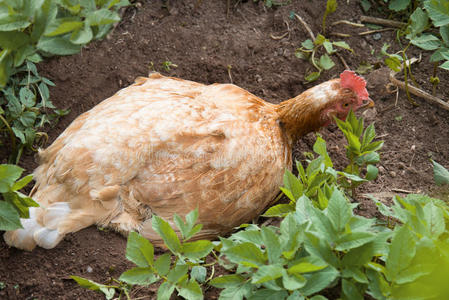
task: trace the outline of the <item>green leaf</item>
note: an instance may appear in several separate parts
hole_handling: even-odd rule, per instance
[[[449,24],[449,6],[446,0],[426,0],[428,1],[424,1],[424,7],[427,11],[434,24],[436,27],[443,26]]]
[[[279,204],[269,208],[262,216],[267,217],[284,217],[289,213],[294,211],[294,207],[289,204]]]
[[[27,111],[23,112],[19,119],[20,121],[26,128],[33,127],[34,124],[37,116],[35,112],[33,111]]]
[[[183,255],[190,259],[198,259],[202,258],[206,256],[213,250],[214,246],[211,241],[205,240],[199,240],[197,241],[191,242],[187,242],[183,243],[181,247],[181,251]]]
[[[336,241],[336,245],[335,249],[338,251],[347,251],[351,249],[359,247],[374,240],[376,236],[375,235],[374,233],[368,232],[349,232],[351,233],[347,233],[342,236]]]
[[[327,267],[328,265],[326,264],[316,265],[312,263],[305,261],[304,262],[300,262],[288,268],[288,273],[291,274],[300,273],[304,273],[315,272],[323,269]]]
[[[390,10],[399,11],[406,9],[409,5],[410,4],[410,0],[391,0],[389,3],[389,8]]]
[[[322,68],[326,70],[328,70],[335,66],[335,64],[331,58],[330,58],[328,54],[323,54],[320,58],[319,63]]]
[[[311,82],[317,80],[320,76],[320,72],[313,72],[309,73],[309,74],[305,76],[305,80],[309,82]]]
[[[342,41],[335,41],[337,42],[332,42],[334,46],[335,45],[336,46],[344,49],[353,52],[353,49],[351,48],[350,47],[346,42]]]
[[[13,205],[18,213],[20,218],[29,218],[29,207],[38,207],[39,205],[31,198],[24,195],[19,192],[10,192],[3,194],[4,199],[8,202]]]
[[[433,165],[434,177],[434,179],[436,184],[441,186],[442,185],[449,184],[449,170],[440,164],[432,160],[431,161]]]
[[[283,290],[279,291],[275,291],[270,289],[258,289],[252,296],[247,299],[252,300],[272,300],[285,299],[288,295],[287,291]]]
[[[245,262],[255,267],[263,265],[267,259],[258,247],[252,243],[246,242],[232,247],[226,250],[224,253],[230,261],[241,264]]]
[[[149,268],[136,267],[126,271],[119,276],[119,280],[123,281],[129,284],[134,284],[143,285],[145,286],[153,283],[159,280],[159,278],[153,273],[152,268],[147,267]]]
[[[204,283],[206,278],[207,273],[207,269],[205,267],[201,266],[193,266],[190,274],[192,278],[201,283]]]
[[[372,165],[368,165],[367,168],[367,173],[365,179],[370,181],[376,179],[378,175],[378,168]]]
[[[282,277],[283,271],[284,270],[282,266],[277,264],[275,265],[265,265],[260,267],[257,271],[252,277],[252,281],[250,281],[254,284],[258,284],[262,283]]]
[[[0,31],[7,32],[18,30],[19,31],[31,25],[31,22],[30,22],[23,17],[17,14],[16,15],[12,15],[0,19]]]
[[[430,202],[425,205],[423,209],[424,213],[424,220],[426,221],[428,230],[429,230],[429,237],[432,238],[436,239],[442,234],[443,234],[446,228],[445,223],[443,210],[431,202]]]
[[[247,300],[252,293],[252,285],[249,283],[231,287],[225,289],[220,293],[219,300],[243,300],[245,297]]]
[[[347,200],[341,192],[337,189],[335,189],[329,201],[327,211],[327,215],[332,224],[334,229],[339,232],[345,229],[345,226],[349,221],[352,215],[352,212],[349,204]]]
[[[427,13],[423,11],[419,6],[413,13],[410,17],[411,24],[408,27],[409,33],[407,36],[408,39],[412,39],[417,35],[421,33],[425,30],[428,25],[428,18]]]
[[[396,72],[399,72],[401,69],[402,64],[400,59],[395,56],[389,56],[384,59],[385,64],[392,70]]]
[[[13,206],[9,203],[4,201],[0,201],[0,230],[6,230],[4,231],[19,229],[19,228],[23,228],[21,224],[19,215],[18,213]]]
[[[74,44],[82,45],[85,44],[89,43],[93,38],[93,33],[91,27],[86,23],[85,23],[83,28],[76,30],[71,34],[70,41]]]
[[[181,244],[178,237],[175,232],[170,226],[167,222],[158,216],[153,216],[152,223],[152,227],[163,239],[165,244],[167,245],[168,249],[174,253],[179,253],[181,249]]]
[[[345,279],[343,279],[342,282],[342,290],[347,299],[356,300],[363,300],[364,298],[361,291],[360,291],[354,283],[349,280]]]
[[[371,7],[372,6],[370,2],[368,1],[370,0],[361,0],[360,5],[361,3],[362,9],[363,9],[366,14]]]
[[[165,282],[161,284],[157,292],[157,300],[169,300],[175,288],[175,286],[169,282]]]
[[[441,68],[447,70],[449,70],[449,61],[447,61],[445,62],[439,66]]]
[[[303,47],[309,50],[312,50],[314,48],[314,44],[312,40],[308,39],[301,43],[301,44]]]
[[[69,18],[63,18],[55,19],[52,23],[48,25],[44,33],[45,36],[53,37],[54,36],[60,35],[77,30],[83,27],[84,23],[78,18],[75,18],[71,17]]]
[[[441,43],[439,39],[435,36],[431,34],[422,34],[422,35],[411,40],[412,44],[425,50],[434,50],[438,49],[441,45]]]
[[[273,264],[278,261],[282,251],[278,235],[274,232],[274,230],[268,227],[262,227],[261,229],[261,233],[264,244],[266,249],[266,253],[268,254],[268,260],[270,264]]]
[[[186,222],[184,222],[176,213],[174,216],[174,221],[176,225],[179,229],[184,240],[188,240],[190,238],[195,234],[201,229],[202,225],[199,226],[201,227],[194,227],[196,221],[198,217],[198,208],[197,208],[186,215]]]
[[[445,25],[445,26],[440,27],[440,34],[443,40],[445,45],[448,47],[449,47],[449,25]]]
[[[19,94],[19,98],[22,104],[29,108],[35,106],[36,102],[36,97],[34,93],[26,86],[25,86],[21,88]]]
[[[329,286],[337,277],[339,274],[339,272],[333,268],[329,267],[318,272],[312,273],[310,277],[307,278],[307,282],[305,286],[299,290],[304,296],[308,296],[318,292]]]
[[[285,188],[289,190],[291,193],[295,201],[300,197],[302,196],[303,192],[303,186],[299,179],[289,170],[287,168],[284,173],[283,181],[284,183]]]
[[[96,10],[91,12],[87,14],[86,20],[90,26],[100,25],[104,25],[114,23],[120,21],[120,19],[119,15],[115,12],[111,11],[107,9],[99,9],[101,10]]]
[[[415,245],[416,243],[414,239],[413,235],[406,225],[405,225],[394,231],[395,232],[390,246],[390,250],[386,262],[387,275],[387,279],[393,282],[395,282],[397,275],[403,270],[409,266],[415,254],[416,250]]]
[[[183,278],[183,277],[187,276],[188,269],[189,269],[187,265],[184,265],[178,264],[172,269],[171,269],[167,275],[167,278],[169,282],[175,283],[180,282]]]
[[[232,274],[230,275],[224,275],[217,277],[213,278],[209,283],[211,285],[217,288],[225,288],[238,286],[245,282],[245,278],[240,275],[236,274]]]
[[[314,42],[315,45],[321,45],[325,42],[326,38],[323,35],[319,34],[318,34]]]
[[[197,282],[193,279],[191,279],[191,280],[184,284],[183,284],[179,290],[179,296],[181,296],[189,300],[202,300],[203,296],[201,288]]]
[[[33,179],[33,175],[31,174],[24,177],[18,181],[13,184],[11,188],[12,191],[17,191],[21,189],[27,185]]]
[[[18,31],[10,31],[6,32],[4,31],[0,31],[0,47],[4,49],[15,50],[20,48],[21,47],[30,43],[30,37],[26,34],[22,32]]]
[[[154,267],[158,274],[158,275],[163,276],[164,276],[169,272],[170,268],[171,260],[170,261],[171,256],[170,253],[165,253],[157,258],[154,263]]]
[[[0,166],[0,193],[4,193],[8,192],[13,185],[14,185],[15,181],[19,179],[24,169],[21,168],[15,165],[3,164],[1,165]]]
[[[72,275],[69,276],[78,283],[81,287],[89,289],[95,291],[99,291],[105,294],[106,299],[111,299],[113,298],[115,293],[115,289],[114,288],[110,288],[105,285],[97,283],[93,281],[80,277]]]
[[[135,232],[129,232],[126,250],[126,258],[134,263],[140,267],[148,267],[153,265],[154,253],[154,248],[152,244],[146,239],[137,233]]]
[[[323,42],[323,46],[328,54],[331,54],[335,52],[333,48],[333,44],[330,41],[326,40]]]
[[[37,45],[37,49],[44,52],[55,55],[70,55],[75,54],[79,52],[82,46],[73,44],[67,39],[63,37],[42,37],[39,41]]]

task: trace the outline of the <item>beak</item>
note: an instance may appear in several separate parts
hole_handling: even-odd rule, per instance
[[[374,101],[370,98],[363,100],[363,102],[361,106],[359,107],[362,108],[371,108],[375,106],[375,105]]]

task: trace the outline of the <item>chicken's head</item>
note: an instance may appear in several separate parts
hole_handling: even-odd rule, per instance
[[[340,74],[340,79],[335,80],[334,82],[330,81],[329,90],[322,90],[329,94],[325,107],[322,111],[321,116],[322,123],[325,127],[332,121],[334,116],[344,120],[351,109],[355,111],[361,108],[374,106],[374,102],[369,97],[369,95],[366,89],[366,81],[361,77],[356,75],[353,71],[346,70]]]

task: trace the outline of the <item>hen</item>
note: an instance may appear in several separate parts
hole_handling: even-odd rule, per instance
[[[291,168],[291,154],[293,142],[300,137],[332,122],[334,116],[344,118],[350,110],[375,104],[368,96],[363,79],[350,71],[344,71],[339,78],[322,83],[279,105],[271,104],[232,84],[217,84],[209,85],[153,74],[147,78],[137,78],[134,84],[124,89],[77,118],[46,150],[40,151],[41,164],[34,172],[36,183],[31,195],[41,206],[30,210],[30,219],[21,219],[23,229],[6,232],[4,238],[9,245],[31,251],[37,245],[46,248],[54,248],[67,233],[74,232],[93,224],[110,227],[125,234],[135,230],[159,246],[163,241],[151,228],[151,215],[159,215],[170,222],[174,213],[183,216],[195,208],[200,209],[198,222],[204,225],[197,238],[212,238],[225,233],[260,214],[273,201],[281,186],[285,168]]]

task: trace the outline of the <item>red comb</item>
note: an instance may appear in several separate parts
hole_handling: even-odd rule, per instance
[[[361,77],[356,75],[355,72],[349,70],[345,70],[344,72],[340,74],[340,84],[342,88],[348,88],[355,92],[358,96],[359,100],[364,100],[369,98],[369,95],[366,89],[366,81]]]

